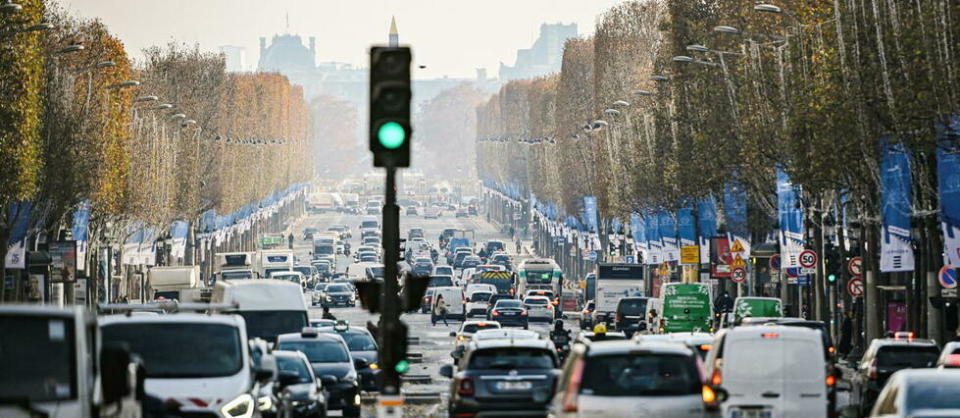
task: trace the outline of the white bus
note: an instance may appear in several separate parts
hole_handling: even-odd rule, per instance
[[[525,295],[528,290],[551,290],[555,296],[560,296],[563,285],[563,278],[562,269],[553,259],[537,258],[523,260],[517,267],[517,295]]]

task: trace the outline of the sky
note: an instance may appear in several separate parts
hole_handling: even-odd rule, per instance
[[[201,49],[214,51],[224,44],[245,47],[247,67],[253,70],[259,56],[259,36],[267,37],[288,32],[300,35],[306,45],[309,35],[317,38],[317,62],[336,61],[366,67],[368,46],[386,42],[391,15],[396,17],[401,43],[412,46],[415,62],[428,68],[416,71],[416,78],[475,77],[475,68],[487,68],[489,76],[495,76],[500,62],[510,65],[514,63],[517,49],[529,48],[537,37],[541,23],[577,23],[580,36],[589,36],[599,15],[622,0],[235,0],[59,0],[68,10],[83,17],[101,19],[124,43],[131,57],[141,58],[141,49],[174,41],[200,45]],[[289,15],[289,30],[285,21]]]

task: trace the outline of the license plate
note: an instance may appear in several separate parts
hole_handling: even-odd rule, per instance
[[[770,410],[760,409],[739,409],[731,411],[731,418],[772,418],[772,413]]]
[[[504,312],[503,314],[506,316],[512,316],[517,314],[514,312]]]
[[[497,390],[504,391],[529,390],[532,386],[532,383],[528,381],[502,381],[497,383]]]

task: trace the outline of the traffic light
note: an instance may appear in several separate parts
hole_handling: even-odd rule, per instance
[[[412,58],[410,47],[372,47],[370,53],[371,57],[370,72],[370,150],[374,153],[374,167],[409,167],[412,128],[410,122],[410,104],[412,96],[410,67]]]
[[[383,388],[383,383],[392,384],[400,381],[399,376],[409,371],[410,363],[407,357],[407,345],[408,327],[401,321],[381,321],[380,334],[381,339],[382,355],[380,362],[382,371],[378,376],[381,382],[380,387]]]
[[[825,247],[825,271],[827,282],[832,284],[835,283],[842,272],[843,265],[838,248],[828,243]]]

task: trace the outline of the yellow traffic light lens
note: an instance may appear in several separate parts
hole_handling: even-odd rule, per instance
[[[402,125],[396,122],[388,122],[383,124],[378,128],[377,135],[379,143],[384,147],[388,149],[396,149],[402,146],[406,139],[406,131]]]

